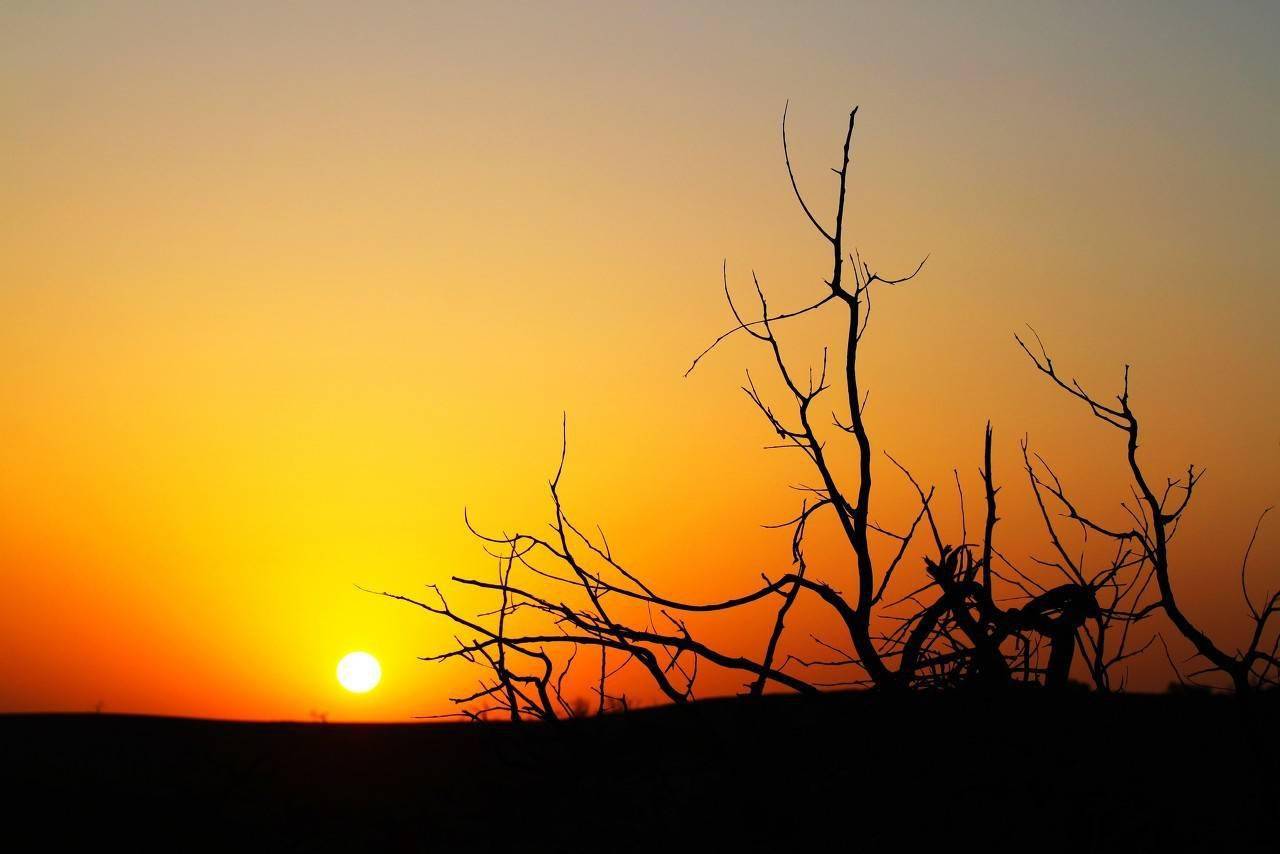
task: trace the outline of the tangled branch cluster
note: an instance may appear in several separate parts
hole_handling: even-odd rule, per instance
[[[900,534],[870,520],[873,451],[858,374],[859,347],[868,324],[873,288],[906,284],[925,266],[899,278],[883,277],[845,246],[846,191],[857,108],[850,113],[842,151],[834,224],[828,228],[814,215],[799,188],[790,161],[784,109],[782,124],[783,151],[794,194],[809,221],[831,247],[832,268],[825,295],[803,308],[774,314],[753,274],[758,313],[750,318],[733,301],[725,274],[725,297],[736,323],[693,361],[690,372],[718,345],[741,332],[766,350],[785,391],[785,408],[767,401],[748,371],[744,391],[785,447],[801,450],[819,485],[808,488],[799,512],[791,521],[791,571],[739,596],[717,602],[689,602],[659,594],[616,558],[602,532],[585,533],[567,515],[559,493],[565,454],[549,486],[553,512],[549,534],[485,535],[466,523],[500,562],[494,581],[454,576],[453,583],[493,594],[493,610],[473,617],[455,612],[438,586],[427,601],[381,592],[449,621],[458,633],[454,647],[423,660],[465,659],[484,669],[478,690],[453,699],[467,716],[556,719],[590,711],[565,697],[564,680],[581,656],[594,669],[595,711],[627,706],[625,695],[611,693],[611,680],[623,667],[639,666],[672,704],[692,701],[700,667],[708,665],[741,673],[752,696],[773,688],[811,694],[840,683],[891,691],[979,686],[992,689],[1024,685],[1061,689],[1080,671],[1102,692],[1124,688],[1123,663],[1166,640],[1158,629],[1140,645],[1135,627],[1162,614],[1204,665],[1185,677],[1191,681],[1216,675],[1240,693],[1276,685],[1280,636],[1268,627],[1280,607],[1280,590],[1256,603],[1246,584],[1250,541],[1241,569],[1241,587],[1254,625],[1247,648],[1229,653],[1195,625],[1180,606],[1171,580],[1169,546],[1203,473],[1194,467],[1157,489],[1138,461],[1140,423],[1130,404],[1127,366],[1121,393],[1109,401],[1060,373],[1039,338],[1016,340],[1037,369],[1107,426],[1123,434],[1134,500],[1122,505],[1132,524],[1124,530],[1106,527],[1078,507],[1048,463],[1021,442],[1024,468],[1054,556],[1028,573],[1003,556],[994,542],[1000,492],[992,473],[992,429],[987,425],[981,474],[986,515],[979,542],[946,543],[934,514],[935,489],[924,489],[908,469],[886,453],[918,496],[918,511]],[[843,393],[847,419],[833,421],[857,446],[853,483],[839,480],[828,449],[815,430],[818,403],[830,388],[826,350],[819,370],[800,378],[788,364],[775,331],[776,324],[833,306],[844,312]],[[735,611],[757,603],[777,603],[772,626],[758,659],[726,653],[696,639],[687,622],[690,615]],[[787,616],[802,595],[830,611],[847,634],[850,651],[819,641],[837,655],[831,660],[809,661],[779,654]],[[834,515],[849,555],[854,587],[847,594],[809,576],[805,553],[807,525],[819,513]],[[1114,546],[1111,558],[1095,570],[1071,553],[1061,529],[1065,524]],[[890,583],[908,562],[915,541],[924,540],[923,578],[907,596],[885,602]],[[835,666],[856,674],[838,683],[818,681],[807,674]],[[888,560],[874,560],[872,539],[888,540]]]

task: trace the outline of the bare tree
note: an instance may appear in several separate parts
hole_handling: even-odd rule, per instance
[[[1043,460],[1052,480],[1048,484],[1031,475],[1043,511],[1042,488],[1063,508],[1066,516],[1091,532],[1115,542],[1124,556],[1136,555],[1137,566],[1146,568],[1156,584],[1156,596],[1144,605],[1122,612],[1127,621],[1139,620],[1159,609],[1176,629],[1194,648],[1196,656],[1203,659],[1207,666],[1190,674],[1192,678],[1217,671],[1228,677],[1235,691],[1242,693],[1273,684],[1280,636],[1272,639],[1269,647],[1264,647],[1271,617],[1280,611],[1280,591],[1267,595],[1261,608],[1255,604],[1249,591],[1247,577],[1248,560],[1260,527],[1269,510],[1263,512],[1253,530],[1241,566],[1241,589],[1253,623],[1248,648],[1232,653],[1223,650],[1189,618],[1176,598],[1171,573],[1169,547],[1204,471],[1191,464],[1183,477],[1167,479],[1158,496],[1138,459],[1140,423],[1130,404],[1129,365],[1125,366],[1121,393],[1111,403],[1091,395],[1075,378],[1063,379],[1037,334],[1034,352],[1020,336],[1015,339],[1037,368],[1058,387],[1086,405],[1095,419],[1121,432],[1125,438],[1125,459],[1133,484],[1133,501],[1121,505],[1134,525],[1120,531],[1104,527],[1077,509]],[[1145,591],[1149,578],[1138,588]]]
[[[784,162],[799,207],[831,251],[831,270],[823,294],[797,310],[774,311],[754,273],[755,312],[748,316],[732,298],[726,267],[722,271],[725,298],[735,323],[692,361],[686,377],[720,344],[744,336],[763,349],[784,390],[782,405],[768,400],[748,371],[743,390],[783,447],[799,450],[815,479],[795,516],[781,526],[791,529],[791,569],[738,596],[715,602],[691,602],[657,592],[613,553],[602,531],[586,532],[571,520],[561,496],[567,438],[549,488],[552,512],[548,533],[482,533],[465,520],[498,564],[494,580],[454,576],[453,583],[494,595],[493,610],[474,616],[459,614],[434,584],[428,601],[382,592],[450,622],[458,633],[453,647],[423,660],[465,659],[484,670],[478,690],[455,699],[467,716],[554,719],[584,712],[563,694],[566,677],[579,661],[592,661],[596,711],[628,707],[626,695],[611,693],[610,682],[623,668],[640,668],[666,700],[679,705],[693,699],[700,667],[712,666],[740,673],[751,696],[773,689],[812,694],[834,684],[869,686],[883,691],[1032,685],[1061,690],[1080,669],[1100,692],[1124,689],[1123,664],[1164,638],[1152,633],[1142,644],[1133,628],[1162,612],[1204,659],[1242,691],[1273,683],[1277,640],[1265,648],[1268,619],[1280,609],[1280,591],[1256,607],[1247,589],[1247,551],[1240,579],[1256,627],[1248,650],[1232,655],[1218,648],[1179,608],[1170,578],[1168,545],[1201,477],[1194,467],[1156,496],[1137,461],[1138,421],[1129,405],[1128,376],[1116,404],[1104,403],[1060,376],[1041,344],[1036,352],[1017,339],[1039,369],[1105,423],[1125,433],[1137,504],[1126,508],[1135,525],[1127,530],[1109,530],[1078,510],[1053,470],[1022,441],[1024,468],[1054,556],[1024,572],[995,546],[999,490],[992,469],[993,430],[986,426],[981,474],[985,514],[980,543],[968,543],[958,474],[962,532],[955,546],[942,534],[935,511],[937,489],[921,485],[908,468],[884,453],[917,494],[918,508],[897,533],[872,521],[873,445],[864,418],[867,398],[859,377],[859,351],[877,288],[904,285],[921,273],[927,257],[904,277],[882,276],[846,245],[846,203],[857,108],[850,112],[838,166],[836,204],[830,225],[822,222],[804,198],[791,165],[785,108],[781,126]],[[780,323],[833,308],[842,312],[838,413],[819,410],[832,387],[827,349],[818,368],[799,372],[789,364],[776,332]],[[690,616],[723,614],[768,601],[777,605],[771,628],[756,657],[714,648],[695,637]],[[851,653],[814,638],[837,655],[825,661],[781,653],[787,618],[802,595],[829,611],[846,632]],[[808,526],[818,513],[833,516],[847,550],[852,589],[847,594],[810,575],[805,553]],[[1063,524],[1115,545],[1111,558],[1093,570],[1065,544]],[[829,426],[852,438],[853,479],[842,483],[831,455],[841,450],[818,434]],[[919,561],[924,573],[906,595],[889,602],[886,595],[904,566]],[[843,668],[853,675],[835,682],[807,675],[816,668]],[[872,538],[883,539],[887,557],[877,562]]]

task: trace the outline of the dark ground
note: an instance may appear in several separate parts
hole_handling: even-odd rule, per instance
[[[703,703],[684,709],[664,708],[555,725],[453,724],[362,725],[223,722],[107,715],[0,716],[0,757],[8,787],[0,846],[24,834],[43,850],[139,848],[251,850],[691,850],[723,845],[750,852],[771,843],[780,850],[874,851],[944,846],[952,850],[1279,850],[1280,697],[1251,702],[1211,696],[929,696],[898,699],[848,694],[809,700],[792,697]]]

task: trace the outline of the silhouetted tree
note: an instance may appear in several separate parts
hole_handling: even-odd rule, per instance
[[[549,487],[552,512],[549,534],[487,534],[466,523],[498,562],[493,580],[454,576],[454,584],[493,593],[495,608],[477,616],[459,614],[435,584],[429,601],[383,592],[451,622],[459,633],[453,648],[424,658],[429,661],[463,658],[486,671],[477,690],[454,700],[467,716],[553,719],[585,713],[586,704],[565,700],[563,681],[580,656],[593,661],[596,711],[627,706],[626,696],[610,694],[610,678],[626,665],[638,664],[668,701],[679,704],[694,699],[699,667],[707,664],[743,673],[749,695],[772,687],[810,694],[832,684],[796,674],[820,667],[855,667],[859,675],[838,684],[870,686],[882,691],[1035,685],[1062,690],[1079,664],[1099,692],[1124,688],[1115,668],[1164,638],[1155,632],[1138,646],[1133,628],[1161,612],[1212,669],[1223,672],[1238,692],[1275,683],[1276,637],[1266,646],[1269,619],[1280,610],[1280,591],[1256,606],[1246,586],[1247,551],[1240,579],[1255,626],[1248,650],[1229,655],[1199,630],[1179,607],[1171,579],[1168,546],[1202,473],[1193,467],[1156,495],[1137,459],[1139,421],[1129,405],[1128,372],[1115,404],[1093,397],[1074,380],[1063,380],[1036,335],[1036,352],[1016,338],[1035,366],[1103,422],[1125,434],[1137,505],[1124,505],[1134,527],[1112,531],[1076,508],[1053,469],[1022,441],[1023,466],[1055,557],[1026,572],[1002,555],[993,540],[999,520],[990,423],[986,428],[981,469],[985,516],[980,542],[952,545],[943,537],[934,511],[936,488],[925,489],[901,462],[884,454],[914,488],[919,507],[900,533],[872,522],[873,444],[864,419],[866,398],[859,380],[859,351],[877,288],[903,285],[919,275],[925,261],[903,277],[882,276],[846,245],[846,200],[856,108],[850,113],[842,147],[834,219],[828,227],[814,214],[797,183],[787,143],[787,110],[782,117],[783,156],[792,188],[803,214],[831,248],[831,271],[822,297],[798,309],[775,313],[753,273],[756,310],[749,318],[735,302],[723,270],[725,298],[736,323],[695,358],[686,376],[722,342],[742,334],[763,348],[785,391],[782,407],[766,399],[748,372],[744,391],[785,448],[799,449],[817,480],[790,521],[792,570],[738,596],[717,602],[688,602],[656,591],[615,556],[602,532],[588,533],[571,521],[560,496],[567,440]],[[851,484],[837,477],[831,446],[818,435],[818,403],[830,389],[826,349],[819,369],[798,373],[789,365],[775,331],[778,324],[822,310],[841,311],[843,338],[839,343],[843,416],[832,416],[836,427],[851,438],[856,463]],[[723,651],[697,640],[688,624],[688,615],[725,613],[770,600],[779,604],[758,658]],[[823,662],[778,655],[788,616],[800,596],[810,597],[836,616],[852,649]],[[807,526],[818,512],[833,515],[848,551],[854,586],[847,594],[809,576],[805,553]],[[1087,570],[1058,530],[1063,523],[1114,544],[1113,556],[1097,570]],[[905,597],[886,602],[891,583],[906,564],[922,558],[924,575]],[[877,562],[871,540],[886,540],[888,558]],[[927,532],[923,556],[911,548]]]
[[[1169,546],[1203,472],[1191,464],[1182,478],[1168,479],[1158,495],[1138,459],[1140,424],[1129,402],[1129,365],[1125,366],[1121,392],[1112,404],[1089,394],[1076,379],[1064,380],[1036,335],[1037,351],[1033,352],[1021,338],[1016,339],[1038,369],[1065,392],[1084,403],[1097,420],[1124,433],[1126,466],[1134,484],[1134,502],[1122,504],[1134,526],[1116,531],[1100,525],[1077,509],[1047,465],[1040,461],[1052,480],[1047,483],[1037,477],[1029,461],[1027,466],[1043,512],[1042,489],[1061,506],[1066,516],[1092,532],[1115,542],[1124,555],[1133,555],[1149,574],[1139,589],[1143,591],[1154,577],[1156,588],[1154,599],[1124,615],[1130,622],[1158,610],[1163,612],[1207,666],[1191,674],[1192,678],[1216,671],[1226,675],[1235,691],[1242,693],[1276,684],[1273,672],[1280,662],[1276,657],[1280,634],[1270,639],[1270,646],[1265,648],[1270,619],[1280,610],[1280,591],[1267,595],[1261,608],[1252,600],[1247,581],[1248,561],[1260,527],[1269,510],[1263,512],[1253,530],[1240,569],[1241,590],[1253,623],[1248,648],[1229,654],[1198,628],[1178,604],[1171,576]],[[1101,656],[1095,652],[1095,668]]]

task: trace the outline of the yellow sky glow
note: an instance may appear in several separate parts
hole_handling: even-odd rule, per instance
[[[1042,547],[1016,451],[1024,433],[1106,513],[1126,496],[1117,441],[1049,388],[1017,352],[1011,334],[1031,322],[1090,388],[1113,389],[1129,361],[1152,471],[1174,475],[1193,460],[1210,471],[1178,544],[1180,578],[1209,628],[1239,627],[1238,562],[1258,511],[1280,498],[1279,289],[1280,140],[1274,10],[898,9],[869,5],[519,6],[171,4],[9,4],[0,15],[0,184],[0,568],[7,593],[0,601],[0,710],[91,709],[259,718],[391,719],[438,712],[472,680],[465,667],[416,662],[449,642],[445,627],[354,586],[415,592],[454,573],[493,570],[461,522],[464,504],[483,526],[534,528],[542,519],[564,412],[571,437],[566,492],[579,518],[604,526],[616,551],[667,589],[698,596],[740,591],[787,564],[786,536],[759,527],[794,515],[796,462],[760,449],[771,440],[737,387],[759,354],[737,341],[683,380],[688,361],[730,322],[718,288],[722,258],[740,289],[754,268],[777,306],[798,306],[820,292],[827,258],[792,199],[781,160],[777,119],[790,97],[797,175],[824,211],[846,110],[860,103],[850,228],[860,252],[889,274],[932,256],[918,281],[879,297],[865,349],[870,421],[877,443],[950,492],[956,467],[975,497],[983,423],[993,420],[1008,509],[1000,533],[1011,552]],[[384,671],[378,691],[358,698],[334,682],[333,664],[350,649],[377,649]],[[875,515],[889,525],[908,513],[909,492],[885,470]],[[819,318],[787,331],[800,360],[836,327]],[[1254,556],[1263,584],[1278,552],[1265,533]],[[724,643],[761,634],[737,623],[705,630]],[[1158,688],[1170,677],[1157,658],[1143,677]]]

